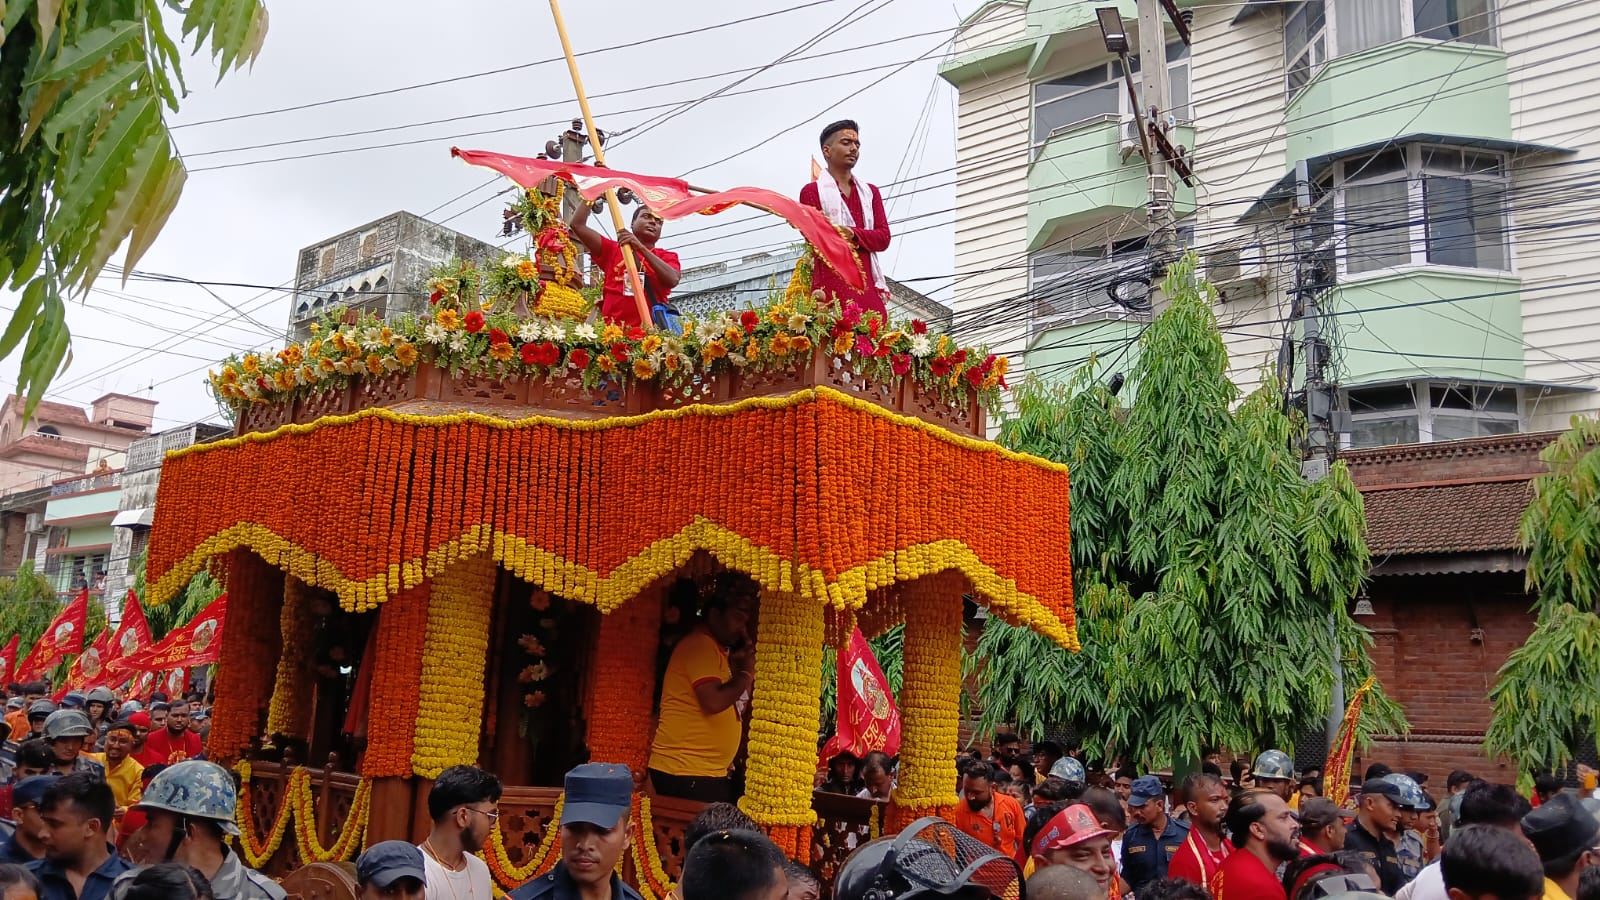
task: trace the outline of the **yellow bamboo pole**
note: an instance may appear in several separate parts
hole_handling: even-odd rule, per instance
[[[593,144],[596,166],[605,166],[604,152],[599,133],[596,128],[561,12],[557,0],[550,0],[550,7],[582,114]],[[623,245],[621,250],[640,316],[642,328],[652,328],[653,324],[637,263],[629,246]],[[605,197],[611,213],[614,227],[620,235],[625,226],[619,203],[614,190],[607,190]]]

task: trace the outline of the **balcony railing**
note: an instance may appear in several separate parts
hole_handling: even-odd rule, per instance
[[[51,486],[51,496],[59,496],[117,487],[121,486],[122,470],[113,470],[53,482]]]

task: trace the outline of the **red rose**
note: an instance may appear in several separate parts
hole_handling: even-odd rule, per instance
[[[579,347],[570,351],[568,355],[568,364],[579,369],[583,369],[587,368],[591,360],[590,354],[586,349]]]
[[[485,318],[482,312],[474,310],[467,313],[464,319],[464,326],[469,333],[478,333],[485,327]]]
[[[997,356],[993,354],[989,354],[979,368],[986,375],[991,372],[996,362]]]
[[[905,376],[911,369],[912,363],[910,355],[904,354],[899,354],[894,357],[892,363],[892,370],[896,376]]]
[[[746,310],[740,314],[740,324],[746,334],[752,333],[758,325],[760,321],[760,315],[753,310]]]
[[[968,354],[967,350],[962,349],[954,353],[950,358],[954,365],[960,365],[966,362]]]
[[[975,388],[981,387],[985,375],[981,368],[974,367],[967,370],[965,375],[970,384]]]
[[[631,327],[627,334],[628,340],[637,342],[643,340],[647,333],[641,327],[636,325]]]
[[[442,299],[443,295],[442,291],[435,290],[430,296],[430,303],[437,304]]]
[[[510,339],[507,333],[497,328],[491,328],[490,331],[491,344],[505,343],[509,343]]]
[[[627,345],[619,342],[612,344],[609,350],[611,356],[618,362],[624,362],[628,359],[629,351]]]
[[[531,344],[523,344],[520,348],[520,355],[523,362],[528,365],[536,365],[541,364],[539,361],[540,354],[537,345]]]
[[[912,332],[917,335],[922,335],[928,333],[928,325],[925,321],[918,319],[913,319],[912,323]]]

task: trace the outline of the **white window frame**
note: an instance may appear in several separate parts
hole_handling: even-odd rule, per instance
[[[1284,81],[1286,101],[1292,101],[1298,92],[1289,83],[1289,73],[1294,63],[1309,54],[1311,58],[1308,66],[1307,83],[1313,79],[1328,61],[1374,48],[1363,48],[1359,51],[1342,51],[1339,45],[1336,0],[1301,0],[1283,6],[1282,28],[1284,36]],[[1439,38],[1418,34],[1416,24],[1416,7],[1418,0],[1392,0],[1394,13],[1399,20],[1398,41],[1412,38],[1439,43],[1464,43],[1486,47],[1499,47],[1498,22],[1498,8],[1495,0],[1485,0],[1488,6],[1488,20],[1487,37],[1485,41],[1465,40],[1459,37]],[[1288,43],[1290,20],[1305,9],[1312,2],[1320,2],[1323,7],[1323,27],[1309,35],[1305,46],[1291,58]],[[1320,49],[1316,48],[1320,37],[1322,42]]]
[[[1087,124],[1115,119],[1125,119],[1133,114],[1123,78],[1118,72],[1119,60],[1114,58],[1100,65],[1057,75],[1058,79],[1084,74],[1098,68],[1107,74],[1107,79],[1043,101],[1039,100],[1039,88],[1048,85],[1053,79],[1047,79],[1030,85],[1029,125],[1031,145],[1035,154],[1053,136],[1082,127]],[[1042,135],[1037,134],[1039,108],[1093,91],[1103,89],[1109,85],[1114,86],[1117,98],[1117,110],[1063,124]],[[1193,121],[1193,87],[1191,77],[1191,55],[1182,43],[1175,41],[1166,46],[1169,84],[1181,68],[1188,97],[1186,115],[1175,117],[1178,123],[1186,124]],[[1136,56],[1130,56],[1136,88],[1140,87]],[[1171,57],[1177,51],[1184,51],[1176,61]]]
[[[1340,160],[1334,164],[1334,194],[1338,274],[1342,283],[1390,275],[1396,272],[1421,269],[1515,277],[1514,247],[1510,235],[1515,231],[1510,200],[1510,160],[1505,153],[1477,148],[1418,143],[1396,148],[1385,147],[1354,160]],[[1503,268],[1465,267],[1430,261],[1428,257],[1428,217],[1424,183],[1429,174],[1494,182],[1504,190],[1501,214],[1501,238],[1505,263]],[[1350,272],[1347,203],[1346,187],[1379,181],[1364,182],[1360,173],[1365,160],[1397,148],[1404,153],[1406,193],[1406,260],[1398,265],[1381,267],[1359,272]],[[1467,174],[1424,168],[1424,154],[1433,151],[1460,152],[1495,158],[1501,167],[1498,175]]]
[[[1136,234],[1106,238],[1097,242],[1053,251],[1040,251],[1029,254],[1027,264],[1029,334],[1035,335],[1050,328],[1071,325],[1091,320],[1136,318],[1140,316],[1115,303],[1104,288],[1114,276],[1131,273],[1138,261],[1148,259],[1147,234]],[[1090,277],[1097,279],[1097,285],[1086,293],[1091,303],[1041,318],[1037,313],[1038,298],[1035,291],[1050,284],[1035,281],[1035,260],[1045,256],[1081,256],[1087,261],[1079,268],[1052,280],[1086,280]],[[1187,220],[1177,228],[1179,247],[1191,247],[1194,242],[1194,224]],[[1089,252],[1098,252],[1098,256],[1089,256]]]
[[[1411,410],[1378,410],[1358,412],[1351,401],[1351,392],[1359,393],[1370,388],[1355,387],[1342,390],[1340,400],[1352,423],[1408,417],[1417,419],[1417,444],[1423,444],[1468,438],[1435,438],[1435,416],[1470,418],[1477,422],[1510,422],[1513,426],[1513,433],[1521,433],[1526,427],[1526,392],[1516,385],[1500,383],[1434,379],[1415,380],[1391,387],[1403,387],[1410,392],[1413,403]],[[1510,390],[1515,400],[1515,411],[1479,409],[1463,410],[1434,405],[1432,395],[1434,389],[1456,390],[1468,392]],[[1353,442],[1354,429],[1340,435],[1341,449],[1371,449],[1383,446],[1399,446],[1382,444],[1359,447]]]

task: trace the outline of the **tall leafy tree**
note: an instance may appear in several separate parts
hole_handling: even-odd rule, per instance
[[[1541,454],[1549,471],[1534,480],[1534,496],[1520,522],[1519,541],[1528,553],[1527,584],[1536,594],[1536,626],[1526,642],[1508,657],[1490,694],[1494,710],[1484,746],[1491,755],[1506,755],[1516,762],[1524,780],[1540,769],[1555,769],[1568,763],[1578,742],[1590,742],[1600,750],[1600,419],[1580,418]]]
[[[173,630],[187,624],[224,591],[223,585],[205,570],[196,574],[186,586],[183,593],[160,605],[145,606],[146,617],[154,640],[160,640]],[[142,598],[145,594],[148,553],[146,548],[135,561],[131,586],[133,591]]]
[[[1002,422],[1000,441],[1010,447],[1065,462],[1071,467],[1072,553],[1082,653],[1072,656],[1027,630],[990,618],[968,669],[977,672],[984,728],[1009,723],[1036,734],[1055,724],[1077,726],[1094,752],[1155,763],[1198,756],[1205,745],[1235,748],[1290,747],[1299,728],[1323,721],[1330,705],[1333,661],[1337,652],[1348,683],[1359,684],[1371,671],[1367,635],[1346,613],[1368,567],[1362,501],[1342,464],[1314,484],[1301,478],[1296,442],[1302,423],[1282,413],[1278,385],[1268,383],[1241,402],[1227,375],[1228,359],[1213,313],[1214,290],[1197,277],[1192,255],[1171,269],[1164,288],[1171,303],[1142,334],[1140,355],[1119,395],[1097,382],[1092,367],[1063,384],[1026,383],[1017,393],[1015,413]],[[1365,730],[1403,728],[1404,716],[1379,688],[1366,702]]]
[[[65,298],[87,291],[118,247],[128,241],[123,278],[151,246],[179,199],[187,175],[163,116],[178,109],[184,86],[178,49],[162,17],[167,10],[194,47],[209,46],[223,74],[255,58],[266,35],[268,15],[260,0],[10,0],[0,3],[0,284],[21,292],[21,300],[0,338],[0,359],[22,348],[18,392],[26,394],[30,411],[68,358],[69,333],[65,323]]]
[[[66,605],[49,581],[35,571],[31,560],[23,563],[14,577],[0,578],[0,635],[20,634],[18,660],[23,659]],[[90,598],[84,646],[93,642],[108,625],[104,605]],[[66,667],[64,662],[50,673],[58,682]]]

